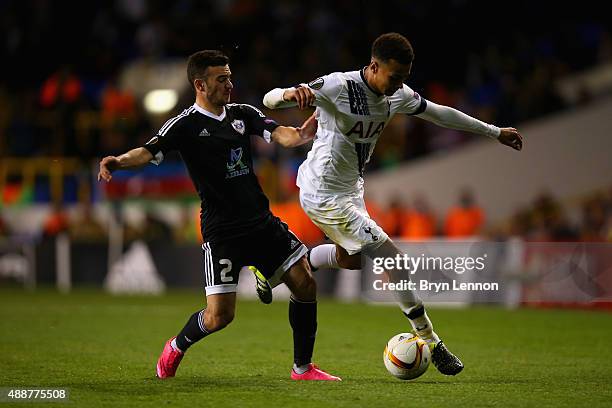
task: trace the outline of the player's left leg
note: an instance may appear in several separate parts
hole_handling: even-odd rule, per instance
[[[410,323],[415,333],[429,343],[432,350],[432,361],[440,372],[447,375],[456,375],[463,369],[463,365],[459,358],[451,353],[433,330],[433,325],[426,312],[422,301],[416,292],[407,290],[405,291],[395,291],[394,294],[400,308]],[[351,254],[338,244],[334,245],[327,244],[313,248],[309,254],[309,264],[319,267],[332,268],[361,269],[361,252]],[[403,257],[403,254],[389,238],[380,245],[365,247],[363,253],[371,258],[395,258],[398,254]],[[395,270],[384,272],[389,282],[399,282],[410,279],[409,274]]]
[[[281,278],[292,293],[289,304],[289,321],[293,330],[294,352],[294,364],[291,375],[292,380],[341,381],[341,379],[322,370],[312,363],[312,359],[317,329],[317,315],[316,284],[305,257],[303,257],[292,266]]]
[[[317,268],[321,267],[361,269],[361,253],[371,258],[395,258],[397,254],[404,256],[380,226],[368,215],[363,196],[363,189],[354,194],[336,197],[332,200],[324,200],[320,202],[300,193],[301,205],[310,218],[336,245],[322,245],[311,250],[309,256],[309,263]],[[447,375],[455,375],[463,369],[461,361],[448,350],[433,330],[433,326],[425,311],[422,301],[415,291],[394,291],[400,308],[409,321],[415,332],[433,347],[432,360],[440,372]],[[409,280],[409,275],[404,271],[384,271],[390,282]]]
[[[257,279],[264,281],[265,285],[258,284],[258,293],[261,299],[260,287],[267,287],[272,288],[281,283],[285,283],[292,293],[289,305],[289,321],[293,331],[294,353],[294,366],[290,377],[295,380],[329,380],[336,381],[340,379],[317,368],[311,361],[316,337],[317,321],[316,282],[313,277],[305,257],[307,249],[279,218],[274,218],[256,237],[249,249],[248,259],[252,260],[254,264],[250,269],[255,273]]]
[[[429,342],[436,344],[440,340],[433,331],[432,325],[422,305],[422,301],[414,291],[404,291],[402,292],[394,292],[400,307],[411,323],[412,327],[419,336]],[[325,244],[312,249],[309,255],[310,256],[309,263],[317,267],[332,268],[361,269],[362,253],[358,252],[351,254],[340,245]],[[388,257],[393,258],[400,252],[390,239],[386,238],[384,242],[375,246],[365,246],[363,253],[372,258],[380,257],[384,258]],[[410,276],[397,271],[385,271],[386,278],[392,282],[400,282],[403,280],[409,280]],[[423,313],[419,313],[422,309]]]
[[[425,310],[422,300],[415,291],[406,290],[404,291],[393,291],[397,297],[397,301],[402,311],[409,321],[415,333],[420,337],[427,341],[432,351],[432,361],[436,367],[442,374],[449,375],[455,375],[462,371],[464,367],[460,359],[448,350],[444,344],[433,330],[433,325]],[[389,258],[394,259],[398,256],[404,255],[389,238],[381,245],[375,248],[368,248],[364,249],[364,254],[371,258]],[[410,279],[409,274],[405,271],[392,270],[384,272],[390,282],[399,282]]]

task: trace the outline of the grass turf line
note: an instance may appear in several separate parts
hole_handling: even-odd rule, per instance
[[[403,382],[389,376],[382,363],[382,351],[387,340],[397,333],[408,330],[408,323],[397,308],[323,301],[319,302],[319,327],[314,359],[322,368],[343,378],[343,383],[313,383],[293,382],[288,378],[292,360],[292,342],[285,300],[266,305],[253,302],[239,302],[235,320],[228,328],[207,338],[190,349],[173,380],[160,381],[154,378],[155,363],[165,341],[178,332],[191,314],[201,306],[204,299],[200,293],[174,291],[162,297],[115,297],[96,291],[79,290],[68,296],[45,290],[31,293],[2,289],[0,293],[0,387],[68,387],[71,404],[77,406],[155,406],[172,404],[202,406],[288,406],[313,407],[470,406],[539,407],[608,406],[612,396],[609,382],[612,377],[612,317],[609,313],[575,311],[529,310],[509,311],[491,307],[450,310],[436,309],[429,311],[437,331],[452,351],[462,358],[467,368],[457,377],[444,377],[432,367],[416,381]]]

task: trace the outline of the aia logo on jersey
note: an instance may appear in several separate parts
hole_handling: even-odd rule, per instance
[[[242,147],[238,147],[230,150],[230,156],[229,160],[226,165],[228,173],[226,175],[225,179],[230,179],[239,176],[249,174],[250,170],[242,161],[243,151]]]
[[[348,136],[355,135],[360,139],[367,139],[376,137],[380,135],[384,129],[385,122],[379,122],[375,124],[375,122],[371,122],[367,123],[367,129],[364,125],[363,121],[357,121],[353,127],[349,131],[346,135]]]
[[[234,129],[241,134],[244,134],[245,130],[245,126],[244,121],[240,120],[233,120],[231,124]]]

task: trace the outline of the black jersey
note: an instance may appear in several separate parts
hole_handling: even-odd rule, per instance
[[[155,158],[151,161],[158,165],[167,153],[174,150],[178,151],[184,161],[201,200],[201,226],[205,241],[221,241],[238,237],[260,227],[270,220],[272,215],[269,209],[269,202],[262,189],[253,170],[250,135],[258,135],[270,142],[271,133],[280,125],[268,118],[258,109],[250,105],[242,104],[228,104],[219,117],[194,104],[177,116],[167,121],[155,136],[144,146]]]

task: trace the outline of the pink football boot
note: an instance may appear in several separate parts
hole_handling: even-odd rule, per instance
[[[184,355],[184,353],[174,349],[170,343],[177,337],[173,337],[168,340],[165,345],[161,355],[157,363],[156,372],[158,378],[163,379],[176,376],[175,375],[178,367]]]
[[[292,380],[321,381],[342,381],[341,377],[334,376],[320,369],[314,364],[310,363],[307,371],[302,374],[297,374],[292,368],[291,377]]]

